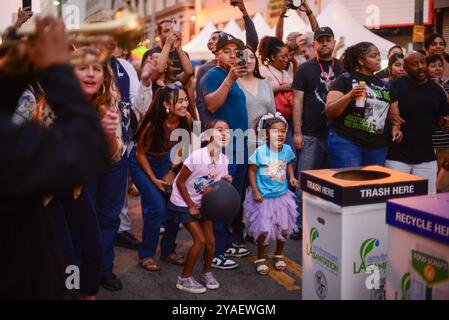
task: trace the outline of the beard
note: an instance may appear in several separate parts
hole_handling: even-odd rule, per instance
[[[333,50],[323,50],[321,51],[317,51],[317,54],[320,59],[328,59],[332,57]]]

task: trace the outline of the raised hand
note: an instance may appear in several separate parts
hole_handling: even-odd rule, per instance
[[[33,16],[33,12],[32,12],[30,7],[26,7],[24,8],[19,8],[18,13],[17,19],[14,25],[14,29],[18,29],[25,23]]]

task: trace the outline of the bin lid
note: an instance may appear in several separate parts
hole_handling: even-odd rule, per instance
[[[386,219],[388,224],[395,227],[403,229],[408,231],[449,245],[449,193],[441,194],[390,200],[387,203],[387,212]]]
[[[304,191],[341,206],[349,206],[380,203],[385,202],[389,199],[427,194],[428,187],[428,183],[426,179],[379,166],[368,166],[359,168],[331,169],[304,171],[301,172],[301,189]]]

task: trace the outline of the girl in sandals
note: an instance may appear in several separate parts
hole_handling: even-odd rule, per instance
[[[245,204],[249,225],[249,231],[257,241],[258,250],[256,263],[256,269],[259,274],[266,275],[270,272],[265,255],[265,246],[271,238],[277,240],[275,254],[273,258],[274,268],[279,271],[285,270],[286,266],[282,255],[286,239],[292,232],[297,231],[296,220],[297,213],[296,209],[295,196],[288,188],[289,181],[292,187],[297,187],[298,181],[294,175],[293,162],[295,156],[290,146],[285,143],[288,126],[286,120],[278,112],[276,115],[268,114],[259,121],[259,129],[266,129],[267,143],[257,148],[249,160],[249,178],[250,188],[248,188]]]
[[[190,134],[192,130],[193,119],[189,111],[192,111],[186,89],[182,87],[180,83],[170,83],[157,91],[153,100],[136,133],[136,146],[132,149],[130,157],[130,171],[132,179],[141,194],[141,203],[143,220],[142,245],[139,251],[139,263],[142,268],[148,271],[159,271],[161,268],[155,257],[159,241],[160,228],[165,218],[167,205],[172,185],[179,167],[177,158],[188,152],[181,149],[177,152],[179,146],[183,146],[183,142],[171,139],[172,133],[181,130]],[[165,222],[165,232],[160,242],[161,252],[161,260],[177,265],[184,265],[184,258],[176,253],[176,246],[175,242],[180,224]]]
[[[221,120],[214,120],[207,125],[205,135],[209,144],[205,147],[193,152],[185,161],[173,185],[173,191],[168,206],[167,221],[182,222],[193,238],[193,244],[188,254],[182,273],[178,278],[176,287],[181,290],[193,293],[205,293],[207,289],[219,289],[219,284],[210,270],[215,253],[215,241],[213,229],[213,222],[201,216],[201,201],[204,193],[211,184],[222,179],[232,182],[232,177],[228,175],[228,158],[222,153],[222,149],[228,145],[230,136],[228,123]],[[192,276],[194,266],[204,248],[204,263],[199,283]]]

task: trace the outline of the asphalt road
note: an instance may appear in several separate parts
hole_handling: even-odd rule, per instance
[[[288,240],[285,247],[287,270],[282,272],[271,269],[269,276],[261,276],[256,273],[253,261],[256,259],[256,248],[255,244],[249,244],[250,256],[242,258],[234,258],[239,264],[239,268],[232,270],[220,270],[214,269],[214,273],[220,283],[220,288],[216,290],[209,290],[204,294],[193,294],[181,291],[176,288],[177,278],[183,268],[160,261],[161,271],[157,272],[148,272],[139,267],[137,251],[116,247],[116,253],[114,273],[121,279],[124,287],[121,291],[111,292],[101,288],[97,299],[104,300],[110,299],[165,300],[299,300],[301,296],[301,241]],[[141,239],[142,222],[139,198],[129,197],[129,212],[134,224],[132,232],[137,238]],[[178,246],[177,253],[185,255],[192,243],[190,236],[186,229],[182,228],[179,233],[177,242]],[[274,251],[276,243],[272,242],[266,251],[269,257]],[[194,276],[198,276],[201,270],[200,259],[195,268]]]

